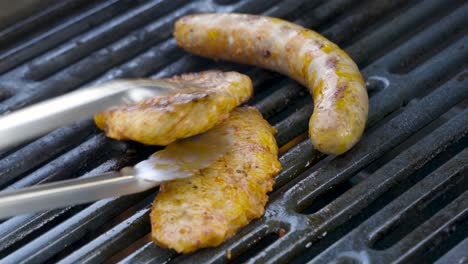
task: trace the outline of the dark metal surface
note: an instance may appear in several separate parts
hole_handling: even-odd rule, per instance
[[[150,227],[148,213],[157,190],[33,215],[17,216],[0,223],[0,263],[96,263],[105,261],[131,263],[219,263],[223,262],[282,263],[332,263],[406,263],[425,262],[454,263],[467,259],[468,214],[467,193],[468,100],[467,45],[468,4],[461,0],[379,1],[332,0],[328,1],[170,0],[145,1],[107,0],[103,1],[63,1],[0,31],[0,112],[4,113],[94,83],[98,83],[115,78],[158,77],[213,68],[242,71],[253,78],[256,96],[251,101],[278,130],[277,140],[283,152],[280,158],[284,170],[278,176],[264,216],[242,229],[233,237],[218,247],[183,256],[156,246],[149,240]],[[351,151],[340,157],[327,157],[314,150],[310,142],[303,137],[312,109],[310,96],[302,86],[280,75],[250,67],[211,61],[190,55],[177,48],[171,34],[174,20],[185,14],[208,11],[256,13],[282,17],[317,30],[342,46],[359,65],[366,78],[371,99],[368,128],[363,139]],[[71,126],[57,130],[31,143],[0,154],[0,189],[9,189],[74,177],[87,177],[135,163],[156,150],[133,143],[113,141],[104,137],[88,119]]]

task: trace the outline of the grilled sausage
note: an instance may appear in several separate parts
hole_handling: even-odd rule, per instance
[[[336,45],[317,33],[292,23],[280,19],[268,17],[242,14],[197,14],[183,17],[176,22],[174,35],[179,45],[186,50],[198,55],[218,59],[222,59],[259,66],[285,74],[308,87],[314,101],[314,111],[309,123],[309,135],[316,149],[324,153],[338,155],[347,151],[358,141],[364,130],[368,112],[368,97],[363,79],[356,65],[348,55]]]
[[[207,71],[199,73],[194,73],[157,80],[147,80],[127,81],[136,86],[152,86],[168,90],[165,94],[139,103],[115,107],[95,115],[95,123],[100,129],[104,130],[107,136],[116,139],[128,139],[151,145],[166,145],[180,138],[184,138],[204,132],[226,118],[233,109],[251,97],[253,91],[251,79],[247,76],[236,72]]]
[[[264,207],[268,199],[267,192],[271,191],[275,176],[281,168],[278,158],[278,149],[274,136],[274,130],[255,108],[249,107],[244,107],[235,109],[226,120],[204,134],[205,139],[210,136],[215,139],[221,137],[230,137],[225,142],[230,142],[224,155],[209,166],[190,178],[179,179],[162,184],[160,191],[154,201],[151,214],[152,236],[155,243],[162,246],[171,248],[181,253],[189,253],[201,248],[217,246],[230,237],[240,228],[246,225],[253,219],[260,217],[264,212]]]

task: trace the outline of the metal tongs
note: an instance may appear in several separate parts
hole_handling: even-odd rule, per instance
[[[112,172],[88,178],[81,178],[46,184],[10,191],[0,192],[0,219],[24,213],[35,212],[95,201],[100,199],[125,195],[144,191],[152,188],[164,182],[180,178],[192,176],[197,171],[208,166],[224,154],[227,149],[229,137],[210,137],[209,132],[172,143],[163,150],[154,154],[148,159],[139,163],[133,167],[126,167],[119,171]],[[70,124],[113,106],[121,104],[137,102],[149,98],[164,94],[176,88],[162,81],[154,80],[146,80],[128,81],[122,80],[80,90],[42,102],[7,115],[0,118],[0,149],[11,147],[41,135],[53,129]]]
[[[118,81],[113,81],[72,92],[25,108],[0,117],[0,150],[12,147],[24,142],[42,135],[54,129],[70,124],[87,117],[91,117],[94,113],[102,111],[112,106],[129,103],[133,103],[156,96],[166,94],[176,88],[163,81],[157,80],[120,80]]]

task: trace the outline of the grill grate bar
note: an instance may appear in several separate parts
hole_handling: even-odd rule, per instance
[[[355,44],[351,45],[347,50],[348,52],[358,65],[366,65],[378,56],[382,54],[386,54],[389,50],[394,48],[407,38],[412,36],[418,28],[415,28],[414,25],[420,25],[441,13],[441,10],[452,8],[464,1],[454,0],[443,1],[435,0],[430,0],[426,1],[422,1],[409,9],[401,15],[397,16],[393,19],[368,34],[362,38]],[[394,41],[399,39],[401,41]],[[367,47],[364,49],[361,47]]]
[[[374,244],[376,240],[383,236],[394,225],[400,223],[405,216],[408,215],[410,210],[414,210],[425,199],[429,199],[431,195],[439,189],[456,181],[463,176],[461,172],[467,168],[465,163],[468,152],[466,150],[456,156],[418,183],[371,218],[365,222],[327,250],[312,260],[311,263],[321,263],[326,259],[332,259],[341,252],[358,252],[364,249],[368,249],[368,244]],[[377,262],[391,261],[389,258],[381,259],[379,254],[373,254],[367,257]],[[403,248],[402,249],[407,250],[410,248]],[[366,250],[368,253],[373,251]],[[403,254],[404,250],[399,253]]]
[[[433,83],[438,84],[445,78],[450,75],[446,73],[451,73],[457,71],[466,64],[468,57],[468,51],[463,47],[468,41],[468,36],[465,36],[452,44],[441,52],[427,60],[425,63],[415,68],[409,75],[411,80],[414,80],[416,84],[420,80],[427,85]],[[420,77],[422,75],[427,75],[430,77],[423,81]],[[442,73],[440,69],[445,69],[446,74]],[[468,4],[467,6],[467,12],[468,10]]]
[[[0,233],[2,236],[0,239],[0,255],[4,256],[12,250],[8,248],[16,243],[20,243],[22,240],[27,239],[30,234],[39,230],[48,222],[60,217],[69,211],[73,208],[80,208],[81,206],[76,207],[69,207],[59,210],[48,211],[43,213],[24,215],[13,217],[4,222],[0,226]],[[105,162],[90,172],[81,177],[88,177],[120,168],[126,165],[126,159],[112,159],[106,162]]]
[[[16,46],[0,54],[0,73],[4,72],[18,66],[25,61],[34,57],[67,39],[81,33],[110,18],[116,14],[125,10],[129,6],[128,1],[122,0],[113,0],[99,4],[92,8],[68,20],[38,36]],[[1,41],[14,41],[11,37],[9,33],[0,33]],[[18,34],[22,30],[18,31],[15,27],[10,29],[12,34]],[[63,10],[59,9],[59,14],[65,12],[70,7],[65,5]],[[37,26],[33,19],[27,27]],[[43,18],[50,18],[50,14],[46,13]]]
[[[466,255],[466,248],[468,248],[468,238],[467,238],[461,242],[455,247],[451,250],[445,255],[435,262],[435,264],[454,263],[464,263],[468,259]]]
[[[116,198],[102,200],[94,203],[86,208],[82,211],[56,226],[16,251],[6,257],[2,261],[17,263],[42,263],[65,248],[78,240],[86,234],[83,230],[98,230],[104,224],[123,211],[137,202],[150,195],[155,196],[154,190],[150,190],[142,193]],[[128,164],[127,160],[113,162],[109,167],[105,162],[104,166],[98,168],[83,177],[90,177],[122,166],[122,162]],[[57,214],[63,213],[59,211]]]
[[[382,0],[378,1],[364,1],[356,5],[350,11],[346,13],[346,16],[342,18],[322,33],[326,38],[333,39],[337,43],[343,43],[345,40],[352,41],[352,37],[358,33],[363,32],[367,26],[371,26],[373,21],[377,20],[384,15],[389,13],[396,8],[401,8],[408,4],[410,1],[400,0],[396,1],[388,0]],[[340,46],[346,46],[345,44]]]
[[[284,229],[289,234],[293,233],[296,234],[302,230],[307,226],[308,219],[304,215],[282,212],[283,214],[276,219],[270,217],[277,217],[274,215],[270,215],[271,210],[265,212],[265,216],[263,218],[254,221],[249,225],[242,229],[230,239],[215,248],[211,248],[205,249],[194,254],[186,255],[179,255],[170,262],[173,263],[185,263],[190,261],[194,258],[201,263],[220,263],[225,262],[228,257],[228,252],[230,252],[231,260],[237,261],[237,257],[238,257],[247,250],[247,248],[259,242],[269,234],[278,233],[279,229]],[[148,247],[146,254],[151,254]],[[280,207],[276,209],[283,211]]]
[[[359,208],[345,208],[348,212],[335,208],[330,205],[317,213],[310,216],[311,225],[306,233],[304,230],[288,233],[284,238],[278,240],[267,248],[260,254],[251,258],[251,262],[263,262],[267,263],[282,262],[286,261],[306,248],[307,243],[319,239],[329,232],[338,225],[342,224],[354,215],[359,212]],[[438,152],[450,143],[455,141],[468,132],[468,109],[438,129],[419,144],[413,146],[411,151],[416,151],[420,155],[424,155],[430,159],[431,155]],[[294,210],[301,209],[301,203],[312,202],[312,198],[318,198],[318,192],[325,188],[318,178],[322,176],[319,169],[318,173],[311,174],[310,176],[282,194],[286,201],[274,201],[270,207],[275,207],[274,203],[279,203],[283,207],[290,208]],[[327,168],[331,168],[328,171],[335,169],[338,164],[331,162]],[[429,153],[421,153],[422,148],[432,148]],[[365,202],[371,202],[374,198],[370,195],[365,198]],[[305,198],[297,196],[299,192],[308,194]],[[317,189],[313,188],[319,186]]]
[[[173,61],[179,59],[182,55],[182,51],[176,47],[175,39],[170,39],[158,45],[153,48],[132,60],[115,69],[113,69],[104,74],[103,76],[92,82],[92,84],[98,84],[118,78],[133,78],[146,76],[162,67],[168,61]]]
[[[131,31],[143,25],[156,17],[163,15],[167,12],[171,12],[175,8],[188,1],[182,0],[175,1],[152,1],[129,12],[125,13],[118,17],[104,24],[99,27],[88,32],[68,42],[59,48],[47,53],[32,61],[28,66],[28,70],[26,74],[27,78],[38,81],[43,79],[81,58],[114,41]],[[168,33],[171,31],[161,31]]]
[[[89,121],[84,121],[71,126],[58,129],[0,160],[0,188],[5,188],[6,184],[20,177],[26,172],[51,159],[62,152],[81,142],[88,137],[91,133],[95,131],[93,124]]]
[[[464,223],[468,220],[468,191],[467,191],[426,222],[400,241],[391,251],[391,255],[398,257],[395,262],[398,263],[405,263],[420,260],[424,253],[440,244],[440,240],[444,240],[450,235],[451,231],[455,229],[460,225]],[[404,249],[408,250],[404,254],[401,254]],[[418,241],[421,237],[425,237],[425,239]],[[432,229],[437,228],[437,231]]]
[[[446,144],[435,144],[440,142],[440,137],[434,137],[418,143],[413,148],[406,151],[376,172],[366,181],[347,192],[318,212],[309,216],[315,220],[320,219],[331,219],[330,215],[349,214],[360,210],[367,206],[373,201],[398,183],[408,177],[418,169],[428,162],[432,156],[443,150]],[[332,225],[336,227],[337,223],[330,223]],[[418,154],[414,159],[416,150]],[[354,197],[351,201],[349,197]],[[403,161],[411,161],[407,163]],[[445,143],[448,141],[442,141]]]
[[[395,201],[401,200],[400,209],[396,211],[390,211],[387,213],[394,214],[398,211],[401,211],[393,217],[380,218],[381,223],[376,222],[375,226],[370,228],[369,247],[378,250],[385,250],[393,246],[400,240],[425,221],[448,204],[463,192],[460,187],[468,180],[462,176],[464,167],[462,158],[467,154],[458,154],[468,143],[466,135],[462,139],[453,144],[448,148],[444,150],[431,160],[427,162],[413,174],[395,184],[395,187],[380,197],[379,200],[388,200],[388,197],[395,197],[401,193],[401,197]],[[424,192],[415,199],[405,198],[404,192],[425,178],[429,178],[431,182],[425,183],[429,186],[435,185],[430,190],[426,191],[418,189],[412,191],[417,193]],[[389,180],[400,179],[398,175],[391,175]],[[457,158],[450,159],[448,156],[452,156],[457,154]],[[431,174],[441,175],[445,176],[431,176]],[[405,225],[399,225],[403,222],[407,222]],[[400,175],[405,172],[396,172]]]
[[[412,74],[397,78],[394,76],[388,78],[378,76],[380,85],[384,87],[377,96],[372,97],[369,102],[370,109],[375,109],[378,105],[379,111],[369,115],[368,124],[373,124],[376,120],[381,119],[403,105],[405,105],[413,98],[428,92],[439,85],[442,80],[452,75],[455,70],[459,70],[459,67],[463,65],[464,61],[468,56],[468,52],[459,49],[459,45],[464,41],[462,39],[430,60],[425,64],[421,66],[415,71],[420,74]],[[441,61],[442,57],[449,61]],[[416,87],[413,89],[408,89],[408,87]],[[371,79],[377,76],[370,76]]]
[[[119,262],[121,264],[127,264],[138,263],[142,264],[153,263],[166,263],[175,256],[174,252],[169,250],[160,248],[155,246],[153,242],[148,242],[142,247],[138,249],[124,259]],[[152,252],[151,254],[147,254],[148,252]]]
[[[316,28],[326,21],[332,17],[337,16],[342,12],[353,5],[360,2],[355,0],[329,0],[331,1],[326,1],[321,5],[317,8],[314,9],[310,12],[305,12],[305,16],[297,19],[295,23],[305,26],[309,28]]]
[[[267,16],[284,18],[289,15],[296,10],[302,5],[307,4],[309,8],[313,8],[320,4],[321,4],[325,1],[323,0],[319,0],[307,1],[307,3],[304,3],[300,1],[294,0],[283,0],[278,3],[261,14]]]
[[[283,169],[276,177],[275,182],[274,188],[275,190],[288,182],[293,179],[302,172],[310,167],[310,165],[315,164],[319,160],[326,156],[325,155],[315,150],[312,145],[310,139],[305,140],[290,149],[287,153],[280,157],[280,161],[282,165]]]
[[[409,98],[421,96],[442,83],[462,67],[463,67],[464,59],[468,57],[468,53],[459,49],[459,45],[465,40],[460,40],[452,45],[441,53],[434,57],[425,64],[419,67],[414,74],[407,75],[406,83],[403,78],[399,78],[397,82],[397,95],[404,99],[398,101],[405,106],[409,101]],[[406,89],[406,85],[414,85],[423,88],[414,90]],[[440,61],[442,57],[445,57],[451,61],[450,63]],[[370,102],[376,104],[383,103],[387,108],[387,104],[381,101]],[[387,93],[388,96],[391,96],[389,91],[384,90],[382,93]],[[435,69],[427,69],[432,66]],[[390,101],[388,105],[392,105]]]
[[[209,248],[199,252],[195,255],[180,255],[171,262],[176,263],[184,263],[194,258],[201,263],[221,263],[226,261],[227,257],[227,252],[231,252],[231,255],[234,259],[247,250],[247,245],[255,244],[266,236],[258,233],[261,226],[266,225],[271,226],[268,233],[278,233],[279,231],[278,225],[282,225],[287,228],[283,228],[287,232],[284,237],[278,238],[274,243],[281,241],[287,236],[289,240],[295,242],[284,245],[282,243],[278,250],[291,250],[290,247],[297,242],[294,241],[300,241],[309,222],[306,216],[292,212],[285,212],[280,206],[274,205],[270,205],[268,211],[263,218],[253,222],[230,239],[215,248]],[[249,262],[255,263],[255,258],[267,254],[272,254],[268,251],[271,245],[256,255],[250,256]],[[258,236],[241,237],[245,232],[258,234]],[[273,210],[278,210],[279,214],[277,215],[270,215]],[[237,241],[242,240],[243,244],[238,244]],[[274,253],[271,255],[267,255],[274,257]],[[277,263],[287,263],[281,261]]]
[[[138,195],[135,197],[126,197],[125,201],[119,198],[110,200],[108,199],[99,201],[58,225],[53,228],[3,259],[7,263],[43,263],[50,258],[85,235],[87,234],[81,231],[86,229],[87,232],[97,230],[104,224],[111,219],[121,213],[122,208],[119,208],[119,205],[130,206],[142,197]],[[114,201],[114,206],[107,206]]]
[[[40,233],[42,229],[48,228],[51,224],[59,222],[62,219],[82,208],[80,207],[76,207],[74,208],[69,207],[38,214],[30,214],[14,217],[2,223],[0,231],[1,236],[0,241],[0,257],[2,258],[21,247],[22,246],[27,243],[32,234]]]
[[[312,114],[313,110],[312,102],[299,109],[285,119],[279,123],[275,125],[275,129],[280,132],[276,136],[277,145],[281,146],[291,140],[295,137],[307,130],[308,126],[308,120]]]
[[[250,248],[267,236],[267,235],[271,233],[271,226],[265,225],[258,225],[255,229],[249,230],[246,233],[245,231],[240,234],[239,239],[235,239],[232,244],[229,250],[230,251],[230,255],[236,259],[246,250],[246,244]],[[189,255],[187,256],[182,255],[177,258],[176,257],[174,262],[179,263],[184,263],[184,261],[188,260],[196,254],[192,254],[192,256]],[[218,250],[220,251],[215,252],[214,251],[215,255],[211,255],[212,257],[221,258],[226,258],[226,251],[222,250]],[[214,252],[201,252],[197,254],[203,258],[209,255]]]
[[[59,263],[99,263],[119,252],[123,248],[129,245],[132,241],[142,237],[150,232],[149,212],[152,206],[147,206],[128,218],[127,220],[117,225],[107,232],[60,261]],[[148,197],[152,200],[155,196],[154,193]],[[127,221],[132,224],[129,225]]]
[[[225,12],[242,13],[260,13],[267,9],[271,8],[274,5],[281,1],[279,0],[274,0],[270,1],[236,1],[239,2],[223,10],[222,7],[219,11]],[[220,2],[224,0],[219,0],[216,2]]]
[[[440,42],[447,38],[447,34],[451,35],[460,30],[460,26],[467,24],[467,19],[464,15],[468,9],[468,5],[464,5],[439,21],[422,31],[412,37],[406,42],[402,44],[379,59],[375,62],[373,67],[364,70],[364,75],[371,75],[375,72],[380,72],[383,70],[390,70],[400,65],[402,61],[410,59],[414,54],[420,50],[428,50],[435,46]],[[356,48],[363,47],[357,44]]]
[[[468,18],[464,15],[468,12],[468,3],[455,11],[451,14],[441,20],[429,29],[425,30],[418,38],[413,38],[395,50],[399,54],[400,58],[397,60],[395,56],[388,55],[384,57],[384,61],[390,67],[390,71],[395,71],[397,67],[401,67],[410,63],[410,60],[414,60],[418,53],[431,53],[427,51],[434,49],[432,48],[450,37],[452,35],[457,35],[457,33],[461,31],[468,22]]]
[[[51,20],[51,17],[54,17],[68,9],[77,8],[87,4],[88,0],[79,0],[77,1],[66,0],[62,1],[46,1],[47,7],[38,3],[34,3],[34,5],[28,6],[26,12],[21,11],[26,6],[16,5],[18,6],[13,5],[13,10],[20,10],[20,14],[19,16],[13,17],[6,17],[12,14],[2,14],[2,16],[7,18],[8,23],[2,23],[0,33],[0,41],[2,44],[6,42],[12,42],[16,40],[15,38],[21,38],[25,34],[29,33],[35,29],[38,25],[42,25]]]
[[[109,140],[102,135],[94,136],[70,151],[62,155],[30,174],[24,177],[20,180],[7,187],[3,191],[27,187],[36,184],[59,180],[76,176],[75,173],[70,173],[70,171],[78,172],[82,168],[84,164],[98,160],[110,153],[105,153],[105,148],[108,144]]]
[[[203,71],[209,69],[213,65],[211,61],[207,59],[205,59],[191,55],[185,55],[178,60],[174,62],[169,64],[154,74],[149,77],[151,78],[158,79],[175,75],[186,72]]]

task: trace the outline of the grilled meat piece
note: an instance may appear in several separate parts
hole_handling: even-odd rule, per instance
[[[193,73],[157,80],[136,80],[134,85],[142,85],[146,87],[153,86],[166,91],[163,95],[134,104],[114,107],[95,115],[95,124],[104,131],[108,137],[121,140],[128,139],[151,145],[167,145],[178,139],[192,136],[206,131],[229,116],[230,111],[251,97],[253,91],[251,79],[247,76],[236,72],[207,71],[199,73]]]
[[[225,155],[208,167],[191,177],[162,184],[160,191],[154,202],[151,214],[152,238],[159,245],[173,249],[181,253],[192,252],[201,248],[217,246],[230,237],[240,228],[246,225],[253,219],[260,217],[264,212],[264,207],[268,199],[267,193],[272,190],[275,176],[281,169],[278,159],[278,149],[274,136],[274,130],[255,108],[243,107],[235,110],[231,113],[230,117],[205,134],[214,138],[226,136],[232,137]]]
[[[183,17],[176,22],[174,36],[181,47],[195,54],[216,59],[223,59],[243,63],[255,65],[279,72],[289,76],[309,88],[314,100],[314,111],[309,123],[309,135],[316,149],[324,153],[338,155],[347,151],[359,140],[365,127],[368,111],[368,97],[364,81],[357,66],[349,56],[336,45],[319,34],[295,24],[280,19],[262,16],[239,14],[197,14]]]

